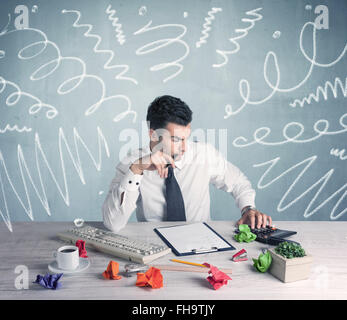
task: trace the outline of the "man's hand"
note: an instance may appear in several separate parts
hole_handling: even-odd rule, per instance
[[[139,159],[133,163],[130,167],[131,170],[136,174],[143,174],[144,169],[145,170],[151,170],[149,171],[157,170],[161,178],[166,178],[168,175],[168,171],[167,164],[172,165],[173,168],[175,168],[175,164],[173,158],[162,151],[158,150],[158,151],[154,152],[149,155]]]
[[[254,229],[255,227],[259,229],[260,227],[265,228],[267,224],[271,226],[272,224],[272,220],[271,216],[269,216],[257,210],[250,210],[243,214],[243,216],[238,220],[237,224],[239,225],[242,224],[246,224],[250,225],[251,229]]]

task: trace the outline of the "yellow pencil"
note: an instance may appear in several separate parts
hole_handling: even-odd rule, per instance
[[[208,267],[206,266],[205,265],[191,262],[184,261],[175,259],[171,259],[171,261],[180,263],[187,264],[191,265],[198,266],[206,268]]]

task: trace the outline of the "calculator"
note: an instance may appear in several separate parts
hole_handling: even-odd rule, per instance
[[[295,231],[286,230],[280,229],[270,226],[266,226],[265,228],[260,228],[250,229],[252,233],[256,234],[257,237],[256,237],[255,241],[271,245],[277,245],[280,243],[285,241],[293,243],[299,244],[298,242],[291,240],[285,238],[289,237],[298,233]],[[239,234],[239,232],[238,228],[234,231]]]

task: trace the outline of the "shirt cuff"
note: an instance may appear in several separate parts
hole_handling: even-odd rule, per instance
[[[126,191],[135,191],[139,188],[143,175],[136,174],[135,175],[129,167],[129,169],[127,173],[126,173],[121,182],[121,187]]]
[[[238,204],[239,209],[241,210],[246,206],[256,207],[255,206],[255,200],[254,202],[255,195],[251,193],[252,194],[250,194],[239,199]]]

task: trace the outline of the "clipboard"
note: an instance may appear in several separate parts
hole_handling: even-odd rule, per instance
[[[171,248],[175,255],[180,256],[200,254],[222,251],[235,250],[235,248],[211,227],[206,222],[195,223],[154,228],[154,230],[163,241]]]

